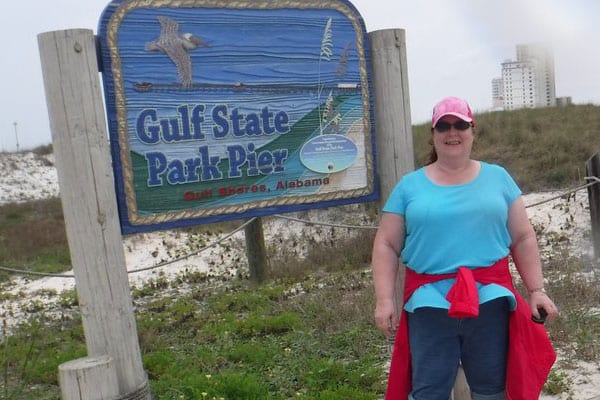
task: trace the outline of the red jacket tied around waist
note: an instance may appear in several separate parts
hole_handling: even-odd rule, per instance
[[[403,300],[407,301],[416,289],[426,284],[452,278],[457,279],[445,298],[450,302],[449,315],[456,318],[466,318],[479,316],[479,298],[476,282],[483,284],[498,284],[510,290],[516,298],[516,309],[511,313],[509,321],[509,345],[507,361],[506,388],[506,400],[537,400],[556,357],[547,333],[543,325],[534,323],[531,319],[531,310],[525,299],[515,290],[508,266],[508,256],[487,267],[471,269],[461,266],[457,273],[445,274],[419,274],[406,267],[405,286]],[[386,400],[407,400],[411,389],[411,375],[410,354],[406,311],[402,311],[393,351],[386,395]]]

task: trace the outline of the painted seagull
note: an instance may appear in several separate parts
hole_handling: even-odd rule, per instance
[[[206,42],[190,33],[178,34],[179,28],[179,24],[173,19],[163,16],[158,16],[161,27],[161,33],[157,40],[145,44],[145,51],[159,51],[164,53],[173,61],[177,68],[180,81],[183,86],[188,87],[192,85],[192,68],[190,56],[188,52],[200,46],[205,47],[210,47]]]

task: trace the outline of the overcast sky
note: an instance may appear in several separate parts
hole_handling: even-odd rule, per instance
[[[351,0],[365,21],[367,31],[395,28],[406,30],[410,101],[413,124],[425,122],[429,118],[432,105],[444,96],[453,95],[466,98],[476,112],[491,108],[491,79],[500,76],[502,61],[516,58],[515,49],[516,44],[549,43],[555,52],[556,96],[571,96],[575,103],[600,103],[600,0],[512,0],[492,1],[470,0]],[[21,0],[6,3],[0,15],[0,42],[4,51],[0,63],[0,150],[16,150],[16,135],[22,150],[51,142],[51,138],[36,35],[43,32],[77,28],[97,29],[99,18],[108,0]]]

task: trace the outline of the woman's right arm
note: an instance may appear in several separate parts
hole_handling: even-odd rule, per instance
[[[373,247],[372,262],[373,278],[376,298],[375,317],[375,322],[378,328],[387,336],[392,336],[398,322],[398,316],[395,309],[394,300],[395,286],[399,265],[399,256],[404,244],[405,230],[404,218],[400,215],[391,213],[383,213],[379,227],[375,237]]]

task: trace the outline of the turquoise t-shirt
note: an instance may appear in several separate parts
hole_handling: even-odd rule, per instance
[[[426,176],[424,167],[404,176],[393,190],[382,211],[403,215],[405,222],[405,241],[401,256],[403,263],[409,268],[419,273],[438,274],[456,272],[459,266],[474,267],[489,266],[509,254],[511,241],[507,225],[509,207],[522,193],[512,178],[505,169],[497,165],[480,162],[481,168],[476,178],[468,183],[456,185],[439,185],[433,182]],[[405,309],[410,312],[420,307],[450,308],[445,296],[455,280],[451,279],[421,286],[405,304]],[[498,285],[484,285],[478,284],[480,304],[504,296],[511,299],[512,307],[516,306],[514,297],[510,291]]]

